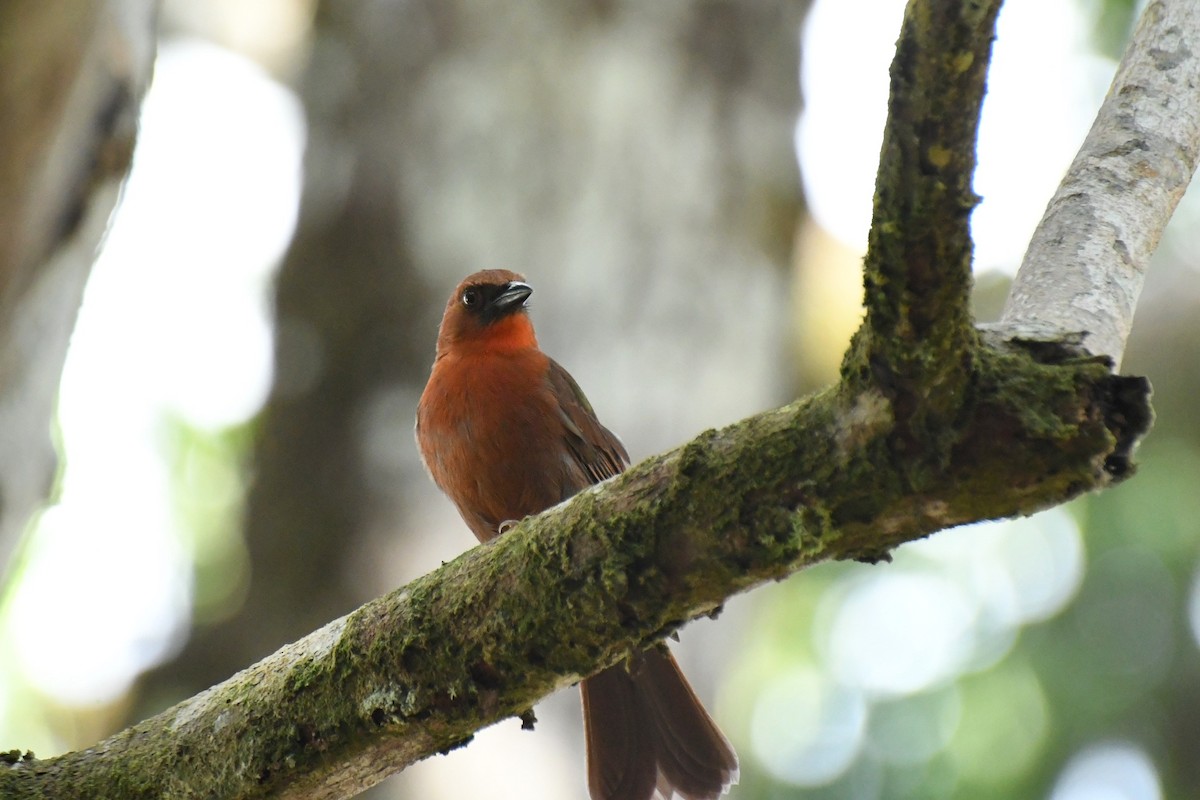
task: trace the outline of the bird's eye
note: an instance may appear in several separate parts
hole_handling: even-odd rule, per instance
[[[480,297],[478,290],[474,288],[471,288],[464,291],[461,298],[463,305],[468,308],[472,308],[478,305]]]

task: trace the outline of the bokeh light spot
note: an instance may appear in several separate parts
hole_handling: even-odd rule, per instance
[[[136,526],[124,530],[119,551],[113,550],[111,538],[93,530],[87,508],[59,505],[43,512],[29,562],[8,608],[10,633],[22,674],[31,685],[64,703],[78,705],[112,701],[126,689],[136,673],[165,656],[187,604],[189,582],[183,573],[185,558],[177,542],[150,527]],[[139,564],[153,563],[158,569],[144,569],[132,580],[124,569],[111,567],[114,559],[128,558],[136,552]]]
[[[779,780],[802,786],[822,785],[838,778],[856,758],[862,744],[868,707],[860,693],[831,682],[814,668],[798,668],[781,674],[766,685],[756,700],[751,720],[751,741],[754,754],[767,770]]]
[[[872,705],[868,733],[868,746],[871,752],[887,762],[902,765],[916,765],[925,762],[948,745],[961,720],[961,700],[958,688],[952,685],[942,690],[877,702]]]
[[[1060,507],[1026,518],[980,523],[915,543],[906,549],[907,554],[920,556],[944,567],[947,574],[957,576],[964,590],[974,595],[994,624],[1016,627],[1048,619],[1062,610],[1079,591],[1084,571],[1084,545],[1079,525],[1069,512]]]
[[[903,570],[894,564],[891,569],[851,582],[843,592],[832,591],[826,601],[833,604],[832,611],[818,610],[820,616],[828,615],[828,629],[818,641],[830,672],[846,683],[876,694],[895,695],[917,692],[955,676],[973,651],[972,627],[976,616],[976,606],[954,581],[928,571]]]
[[[1091,746],[1074,756],[1062,772],[1051,795],[1051,800],[1159,800],[1162,796],[1158,773],[1152,760],[1139,748],[1127,742],[1111,742]]]
[[[971,217],[977,265],[1014,271],[1045,206],[1029,199],[1050,197],[1085,134],[1112,75],[1113,63],[1092,56],[1087,48],[1088,27],[1079,4],[1070,0],[1006,2],[997,20],[997,36],[980,126],[976,190],[984,199]],[[888,70],[905,3],[900,0],[864,0],[852,3],[822,0],[813,6],[802,34],[802,89],[806,105],[795,136],[806,197],[819,224],[845,243],[865,248],[878,153],[887,108]],[[1054,126],[1029,126],[1030,118],[1053,118]]]
[[[1199,646],[1200,644],[1200,565],[1198,565],[1192,584],[1188,606],[1188,615],[1193,638]]]
[[[986,720],[985,724],[961,725],[949,746],[949,752],[963,780],[984,784],[998,785],[1024,774],[1038,758],[1047,736],[1049,716],[1044,691],[1035,673],[1029,668],[1009,659],[996,667],[961,683],[962,699],[962,716],[964,720]]]

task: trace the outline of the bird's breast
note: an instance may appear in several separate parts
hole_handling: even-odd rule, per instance
[[[417,436],[421,454],[435,482],[456,505],[479,539],[492,538],[501,522],[520,519],[548,508],[582,488],[571,472],[573,465],[567,450],[555,398],[545,377],[548,361],[539,351],[533,351],[536,357],[522,355],[481,357],[443,358],[436,363],[418,408]]]

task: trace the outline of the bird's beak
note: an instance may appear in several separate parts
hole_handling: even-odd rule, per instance
[[[517,281],[513,281],[506,284],[502,292],[495,297],[490,304],[490,311],[497,316],[503,315],[523,305],[533,291],[532,287],[525,283]]]

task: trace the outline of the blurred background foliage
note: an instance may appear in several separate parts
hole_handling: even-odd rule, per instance
[[[166,0],[157,77],[144,109],[142,138],[125,199],[88,289],[62,383],[58,422],[65,460],[56,495],[32,525],[6,587],[0,623],[0,745],[48,755],[81,747],[218,681],[291,640],[452,557],[474,541],[422,472],[410,433],[445,295],[461,276],[480,267],[513,267],[529,276],[542,345],[572,370],[605,420],[640,458],[830,382],[859,313],[859,274],[900,0],[696,2],[393,0]],[[1200,763],[1192,752],[1200,727],[1200,426],[1192,409],[1200,388],[1200,237],[1195,191],[1180,208],[1152,270],[1123,369],[1152,378],[1158,419],[1131,482],[1033,518],[950,531],[901,549],[892,565],[829,564],[730,602],[722,619],[686,628],[676,651],[743,756],[738,798],[1027,798],[1133,800],[1200,796]],[[1009,0],[1003,12],[981,136],[976,231],[979,317],[994,316],[1031,231],[1101,99],[1138,9],[1132,0]],[[374,798],[583,798],[582,738],[573,690],[542,703],[534,736],[512,721],[483,732],[471,746],[420,764],[367,793]]]

